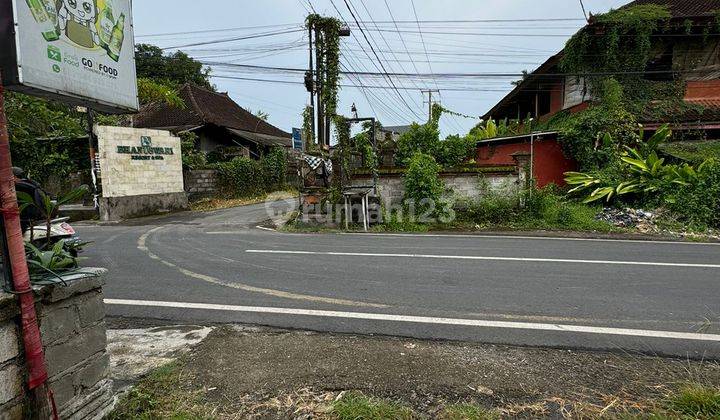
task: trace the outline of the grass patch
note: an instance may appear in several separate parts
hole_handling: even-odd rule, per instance
[[[443,420],[499,420],[500,416],[499,414],[476,405],[468,404],[456,404],[447,406],[440,415],[439,418]]]
[[[476,199],[462,199],[457,202],[454,208],[459,223],[474,223],[477,229],[547,230],[556,230],[610,233],[624,231],[604,221],[596,219],[597,214],[603,209],[599,206],[593,206],[569,200],[552,188],[548,187],[544,189],[524,192],[516,194],[508,194],[500,192],[488,191],[483,197]]]
[[[269,194],[264,194],[252,197],[234,198],[226,198],[214,197],[206,198],[190,203],[192,211],[205,212],[230,208],[261,203],[270,198],[274,200],[278,200],[296,197],[297,195],[297,191],[289,190],[285,190]]]
[[[716,419],[720,418],[720,388],[703,386],[695,384],[691,384],[681,388],[678,392],[674,393],[667,398],[667,408],[671,411],[679,414],[687,418],[710,419]]]
[[[340,420],[409,420],[417,418],[413,410],[398,403],[382,399],[372,397],[368,397],[361,393],[357,392],[348,392],[332,404],[332,413]]]
[[[155,370],[134,387],[128,394],[121,398],[113,412],[108,415],[107,420],[147,420],[165,418],[169,418],[177,420],[212,419],[215,417],[207,414],[212,411],[201,402],[201,395],[199,391],[184,391],[181,386],[182,382],[179,366],[175,363],[170,363]]]

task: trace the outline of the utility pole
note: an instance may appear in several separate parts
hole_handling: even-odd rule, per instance
[[[309,39],[309,69],[306,73],[305,78],[305,85],[311,96],[311,105],[314,109],[313,118],[313,127],[317,126],[316,132],[317,143],[321,150],[328,150],[330,141],[330,128],[332,115],[325,115],[323,96],[323,89],[327,79],[327,75],[320,69],[327,71],[327,67],[326,62],[327,58],[325,53],[320,46],[324,44],[326,34],[322,29],[314,25],[309,25],[308,29]],[[339,36],[344,37],[350,36],[350,29],[346,27],[342,27],[339,31]],[[317,107],[315,107],[315,96],[317,96]],[[316,56],[313,64],[313,52]],[[313,47],[313,34],[315,42]]]
[[[305,77],[305,85],[310,94],[311,119],[310,126],[310,133],[305,134],[311,138],[305,139],[305,151],[307,151],[308,144],[315,141],[315,133],[317,133],[315,125],[315,83],[313,73],[314,75],[313,52],[313,30],[310,26],[308,29],[309,41],[309,67]]]
[[[432,121],[433,116],[433,112],[432,110],[434,102],[433,99],[433,93],[437,93],[439,95],[440,91],[436,89],[430,89],[426,90],[421,90],[422,95],[428,94],[428,101],[423,103],[428,103],[429,108],[428,109],[428,122]]]

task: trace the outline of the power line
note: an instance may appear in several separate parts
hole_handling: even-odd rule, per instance
[[[390,53],[396,61],[403,72],[405,72],[405,68],[403,64],[398,60],[397,56],[390,46],[382,31],[380,34],[381,38],[384,42],[388,49]],[[370,12],[366,6],[364,0],[360,0],[360,1],[368,16],[373,23],[375,22]],[[411,98],[416,106],[419,108],[422,106],[418,103],[412,95]],[[417,84],[414,79],[411,79],[412,84],[418,89],[421,89]],[[383,59],[386,63],[392,61],[383,55]],[[392,71],[392,67],[390,65],[391,69]],[[380,50],[380,48],[377,49]]]
[[[420,37],[425,53],[429,70],[432,75],[433,71],[430,61],[426,44],[425,45],[423,34],[420,28],[418,14],[414,2],[414,0],[410,0],[414,15],[420,35]],[[433,79],[436,87],[439,91],[439,87],[437,81],[433,75]]]
[[[517,73],[501,73],[489,72],[467,73],[401,73],[379,72],[345,72],[341,71],[340,74],[348,75],[369,76],[380,76],[385,77],[389,76],[404,77],[421,77],[430,78],[434,77],[443,78],[512,78],[527,77],[527,74]],[[574,73],[546,73],[530,74],[533,77],[594,76],[631,75],[646,75],[675,74],[675,71],[670,70],[666,71],[659,70],[657,71],[637,71],[615,72],[596,72]],[[245,68],[255,70],[272,70],[290,73],[294,73],[299,72],[303,73],[307,70],[300,68],[278,67],[218,62],[201,62],[202,64],[213,66],[226,66],[240,68]],[[700,73],[705,72],[702,70],[690,71],[685,73]]]
[[[239,37],[222,39],[210,41],[196,43],[177,46],[167,47],[161,48],[161,50],[169,50],[199,46],[217,44],[237,41],[244,40],[261,38],[265,37],[274,36],[293,33],[304,32],[304,29],[296,29],[294,30],[280,31],[257,34]]]
[[[379,102],[377,102],[378,107],[386,109],[385,113],[391,113],[399,115],[393,108],[387,106],[386,101],[391,100],[399,105],[398,109],[404,109],[401,102],[398,100],[391,87],[382,88],[388,91],[389,94],[385,100],[377,97],[373,91],[367,92],[359,77],[347,76],[353,79],[355,79],[359,86],[355,86],[364,94],[374,113],[374,107],[369,99],[369,95]],[[361,50],[376,69],[380,70],[380,68],[376,62],[372,59],[367,51],[360,44],[358,39],[358,45]],[[362,69],[367,70],[367,66],[363,63],[356,60],[351,56],[344,54],[341,57],[345,57],[356,65]],[[333,0],[329,1],[342,21],[349,26],[347,21]],[[353,31],[352,36],[357,39],[357,37]],[[343,65],[342,68],[347,70],[347,67]],[[399,119],[402,120],[403,116]]]
[[[281,28],[299,27],[302,25],[296,24],[275,24],[273,25],[265,25],[255,26],[239,27],[219,29],[212,29],[191,31],[177,32],[165,33],[147,34],[135,35],[136,38],[142,37],[146,38],[151,37],[174,36],[179,35],[187,35],[222,32],[239,31],[254,29]]]
[[[378,63],[382,68],[388,80],[395,90],[402,101],[408,109],[412,112],[417,115],[413,109],[407,103],[398,90],[388,73],[373,46],[369,41],[367,36],[362,28],[360,28],[361,33],[370,47],[373,53],[378,61]],[[348,1],[348,0],[343,0],[351,15],[359,27],[360,23],[352,10]]]

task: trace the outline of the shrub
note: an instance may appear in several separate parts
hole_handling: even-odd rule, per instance
[[[457,201],[454,209],[460,221],[468,222],[483,226],[490,226],[526,229],[561,229],[591,231],[613,231],[613,226],[595,218],[601,208],[567,200],[555,186],[551,185],[545,188],[516,192],[488,191],[481,197],[477,199],[465,199]]]
[[[440,142],[438,146],[436,158],[438,163],[445,167],[453,167],[461,164],[471,157],[475,147],[475,141],[469,137],[463,137],[456,135],[448,136],[446,140]]]
[[[414,122],[409,131],[400,136],[397,142],[397,146],[396,161],[401,165],[408,166],[411,158],[418,152],[432,156],[436,156],[440,141],[439,138],[439,131],[437,126],[432,124],[420,125]]]
[[[287,159],[285,151],[279,147],[273,147],[269,153],[262,157],[261,162],[264,172],[265,186],[268,191],[284,187],[286,183]]]
[[[182,158],[183,167],[187,169],[197,169],[207,165],[207,158],[205,154],[196,149],[196,144],[198,137],[195,133],[189,132],[180,133]]]
[[[432,156],[421,152],[417,152],[409,159],[408,168],[404,176],[405,198],[406,202],[413,201],[416,205],[416,209],[422,212],[426,210],[433,204],[437,207],[440,202],[445,188],[443,183],[439,176],[441,167]]]
[[[640,138],[637,132],[638,125],[635,116],[624,107],[622,89],[616,81],[609,79],[603,83],[603,103],[576,114],[561,114],[552,119],[547,125],[557,128],[560,133],[559,140],[566,154],[577,161],[581,170],[586,171],[602,168],[616,160],[618,156],[618,151],[624,146],[634,146],[639,142]]]
[[[709,227],[720,228],[720,163],[714,161],[708,163],[699,174],[696,182],[683,185],[672,185],[663,193],[670,198],[667,205],[669,209],[677,216],[678,220],[690,227],[703,229]]]
[[[255,160],[243,157],[238,157],[229,162],[215,164],[214,167],[217,171],[218,188],[223,195],[233,197],[243,197],[260,195],[266,192],[265,171],[260,162]]]

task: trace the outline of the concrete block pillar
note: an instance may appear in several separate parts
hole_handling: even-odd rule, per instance
[[[530,171],[531,161],[531,153],[522,151],[520,152],[516,152],[511,155],[517,167],[518,175],[518,181],[519,187],[523,189],[530,188],[533,184],[531,177]]]

